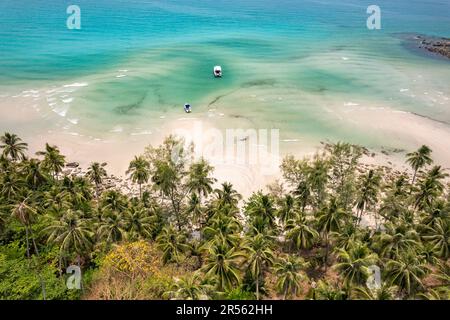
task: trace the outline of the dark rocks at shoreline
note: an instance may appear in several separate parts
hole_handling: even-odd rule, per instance
[[[432,53],[433,53],[446,57],[450,59],[450,39],[448,38],[426,38],[428,37],[417,35],[416,39],[420,41],[419,44],[419,48],[424,49]]]

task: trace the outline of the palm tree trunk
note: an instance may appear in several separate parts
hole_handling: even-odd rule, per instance
[[[42,277],[40,273],[38,271],[38,277],[41,284],[41,288],[43,297],[43,300],[46,300],[46,293],[45,282]],[[34,237],[32,234],[31,228],[30,230],[30,234],[34,248],[35,252],[38,257],[38,261],[40,261],[39,258],[39,251],[36,244]]]
[[[83,280],[82,276],[81,275],[80,281],[80,285],[83,295],[84,293],[84,288],[83,283],[82,279]],[[77,260],[77,264],[80,270],[81,270],[80,261],[80,256],[78,253]]]
[[[26,248],[27,258],[30,259],[29,241],[29,236],[28,227],[29,226],[25,225],[26,233]]]
[[[417,173],[417,169],[415,170],[414,171],[413,178],[412,179],[412,183],[410,184],[414,185]]]
[[[328,232],[325,233],[326,246],[325,263],[325,272],[327,272],[328,262],[329,247],[328,236]]]
[[[256,299],[259,300],[259,277],[257,277],[256,282]]]
[[[142,201],[142,185],[143,184],[139,183],[139,190],[140,198]]]

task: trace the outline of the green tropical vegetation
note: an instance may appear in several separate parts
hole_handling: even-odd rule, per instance
[[[396,299],[450,299],[450,186],[446,170],[433,163],[431,149],[426,146],[407,154],[405,161],[411,169],[403,172],[390,167],[363,164],[362,157],[369,152],[362,147],[345,143],[329,144],[313,157],[298,159],[288,155],[282,162],[280,182],[245,199],[228,182],[215,180],[213,167],[204,159],[193,159],[193,146],[171,135],[159,147],[150,147],[132,160],[127,171],[128,185],[125,189],[108,174],[106,163],[93,163],[84,171],[74,171],[56,146],[45,144],[44,150],[31,154],[17,135],[5,133],[0,140],[0,299],[301,299],[334,300],[357,299],[379,300]],[[67,286],[69,265],[81,269],[80,288]],[[373,270],[380,270],[378,279]]]

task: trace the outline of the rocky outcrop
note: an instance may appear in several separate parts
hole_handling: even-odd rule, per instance
[[[428,38],[420,35],[415,38],[420,41],[419,42],[419,48],[421,48],[433,53],[446,57],[450,59],[450,39],[448,38]]]

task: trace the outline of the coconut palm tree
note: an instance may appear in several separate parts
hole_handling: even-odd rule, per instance
[[[276,210],[274,206],[272,198],[268,195],[258,192],[251,197],[246,205],[245,210],[249,216],[254,217],[258,216],[262,217],[267,225],[271,228],[275,228],[275,216]]]
[[[341,228],[343,224],[343,220],[349,215],[338,205],[336,198],[332,197],[327,205],[317,214],[317,222],[319,229],[323,233],[325,240],[326,249],[325,256],[325,270],[327,270],[328,265],[329,247],[330,246],[329,239],[329,234],[332,232],[338,232]]]
[[[90,181],[94,183],[96,188],[96,198],[98,198],[99,194],[99,187],[102,183],[104,178],[107,177],[107,173],[105,169],[103,168],[106,166],[106,162],[101,164],[97,162],[93,162],[89,167],[87,172],[86,175]]]
[[[48,216],[48,224],[42,231],[43,233],[48,235],[47,243],[59,246],[60,268],[62,265],[62,259],[68,255],[75,253],[77,256],[78,266],[80,263],[80,258],[89,251],[93,243],[93,234],[90,223],[87,219],[82,218],[83,214],[82,212],[75,212],[72,210],[68,210],[61,218]]]
[[[426,166],[426,165],[430,165],[433,161],[431,157],[432,150],[427,146],[426,145],[422,145],[418,150],[410,153],[407,153],[407,160],[406,162],[410,165],[414,172],[411,184],[414,185],[418,170],[419,170]]]
[[[443,259],[449,259],[450,235],[450,223],[448,219],[437,218],[433,226],[434,227],[426,227],[425,236],[424,234],[423,239],[431,244],[431,248],[434,253],[439,257]]]
[[[102,216],[100,221],[98,222],[97,229],[97,234],[99,238],[107,243],[112,243],[119,242],[126,238],[127,238],[126,227],[126,222],[121,213],[114,212],[110,212],[106,211]]]
[[[207,299],[207,292],[211,289],[209,284],[201,284],[201,274],[198,272],[194,272],[193,274],[176,280],[171,289],[163,294],[162,296],[170,299],[193,300]]]
[[[296,198],[298,202],[302,212],[305,211],[306,206],[311,203],[311,191],[309,183],[306,179],[302,179],[298,184],[293,192],[293,194]]]
[[[25,227],[26,235],[26,247],[27,257],[30,258],[30,245],[29,241],[30,237],[31,237],[36,253],[39,254],[36,244],[34,236],[32,234],[32,230],[31,226],[36,218],[37,214],[37,210],[32,206],[30,198],[31,194],[29,196],[23,199],[18,203],[13,206],[11,211],[13,216]]]
[[[420,237],[416,230],[407,225],[401,224],[395,226],[391,224],[385,224],[386,231],[376,236],[374,240],[374,246],[378,248],[381,257],[395,259],[400,256],[402,252],[413,251],[417,251],[417,250],[421,244],[420,241]]]
[[[361,177],[359,183],[356,202],[357,214],[356,224],[358,225],[360,222],[365,209],[370,206],[372,206],[377,203],[378,199],[378,194],[381,180],[381,176],[373,170],[370,170],[366,176]]]
[[[135,240],[140,239],[150,239],[152,235],[153,230],[155,227],[156,217],[149,215],[148,209],[140,206],[132,206],[126,210],[124,217],[125,223],[125,227],[126,231],[130,238]]]
[[[5,132],[3,136],[0,137],[0,149],[3,149],[2,154],[5,158],[9,158],[13,161],[21,160],[25,159],[25,152],[27,149],[28,145],[21,140],[16,134],[12,134]]]
[[[235,285],[239,285],[241,281],[239,265],[242,260],[247,258],[243,252],[238,250],[234,247],[230,247],[220,242],[214,242],[207,246],[206,249],[208,254],[202,270],[207,278],[215,278],[217,281],[217,290],[220,292],[231,289]]]
[[[443,172],[441,166],[435,166],[430,170],[429,170],[425,176],[419,181],[418,191],[415,198],[414,208],[421,210],[432,207],[434,202],[442,193],[444,189],[443,180],[449,175]]]
[[[247,258],[249,262],[248,268],[252,276],[255,281],[256,287],[256,299],[259,300],[259,283],[261,279],[264,280],[264,273],[274,262],[274,255],[272,249],[272,244],[263,234],[259,234],[254,237],[248,238],[247,237],[244,247],[247,252]]]
[[[372,289],[365,286],[363,287],[361,286],[352,288],[352,297],[363,300],[394,300],[398,293],[398,289],[396,286],[392,286],[387,283],[382,283],[380,288],[374,288]]]
[[[41,163],[39,160],[35,159],[30,159],[30,160],[26,162],[24,166],[25,176],[25,180],[28,185],[34,190],[46,183],[48,179],[44,172],[42,172],[41,167]]]
[[[156,239],[158,248],[163,252],[162,260],[164,264],[172,262],[179,263],[184,253],[185,253],[189,250],[189,246],[186,241],[186,237],[182,234],[177,232],[170,226],[166,226],[159,235]]]
[[[274,269],[276,274],[278,278],[276,285],[278,292],[283,295],[283,299],[286,300],[287,297],[295,296],[299,293],[300,289],[300,283],[304,278],[299,272],[307,267],[307,263],[304,262],[303,259],[290,255],[286,258],[282,258],[274,265]]]
[[[287,232],[286,238],[292,241],[292,242],[298,250],[303,249],[311,249],[314,244],[315,244],[319,237],[319,233],[313,228],[311,224],[307,222],[305,215],[301,214],[294,220],[292,219],[288,221],[286,228]]]
[[[329,167],[329,163],[327,159],[323,159],[317,156],[314,160],[310,169],[308,173],[308,181],[311,189],[311,193],[313,197],[314,201],[314,208],[316,209],[320,208],[323,204],[327,195],[326,191],[326,187],[329,179],[328,172]]]
[[[24,183],[23,179],[15,174],[11,173],[7,173],[1,177],[0,184],[0,194],[7,199],[11,201],[13,200],[20,194],[25,183]]]
[[[221,186],[222,186],[222,189],[215,189],[214,192],[216,197],[217,207],[221,208],[227,205],[235,207],[242,198],[242,197],[237,191],[233,189],[233,187],[231,183],[224,182]]]
[[[188,179],[186,184],[189,191],[194,192],[198,195],[201,204],[202,201],[202,195],[206,197],[213,191],[212,185],[217,181],[215,178],[210,177],[213,170],[213,167],[209,165],[207,161],[203,158],[198,161],[192,164],[189,169],[188,175]]]
[[[72,204],[70,203],[71,198],[69,193],[59,187],[54,185],[49,190],[44,192],[42,202],[44,208],[53,208],[58,211],[62,211],[70,208]]]
[[[203,233],[208,240],[217,241],[223,241],[223,243],[231,247],[236,246],[240,240],[239,233],[241,229],[241,226],[238,220],[232,216],[227,216],[223,214],[216,214],[213,218],[208,221],[208,225],[203,229]]]
[[[408,295],[415,293],[418,289],[423,287],[422,280],[428,271],[428,267],[424,263],[418,259],[416,253],[409,251],[411,252],[403,252],[397,259],[393,260],[391,259],[387,261],[386,266],[386,276],[389,280],[391,284],[395,284],[403,291]]]
[[[101,206],[105,209],[108,210],[120,212],[124,211],[127,207],[127,198],[122,194],[118,191],[114,190],[110,190],[102,194]]]
[[[338,262],[334,267],[340,274],[343,277],[344,283],[348,288],[351,285],[359,285],[366,281],[370,273],[368,267],[375,264],[378,259],[377,255],[371,252],[367,246],[367,245],[360,242],[356,242],[351,244],[349,249],[338,248],[336,251]]]
[[[298,214],[298,211],[296,207],[297,205],[294,197],[293,196],[288,194],[281,200],[281,204],[279,209],[277,210],[277,214],[279,218],[284,225],[286,225],[289,220],[291,220],[295,219]]]
[[[57,146],[51,146],[46,142],[45,151],[39,151],[35,154],[45,157],[41,163],[44,169],[45,169],[52,173],[53,178],[55,181],[59,173],[61,173],[63,168],[65,164],[65,156],[61,155],[61,154]]]
[[[32,224],[36,218],[37,210],[33,208],[29,202],[30,195],[12,208],[12,215],[25,227],[26,233],[26,245],[27,259],[31,259],[30,252],[29,238],[31,237],[35,253],[39,258],[39,250],[34,237],[32,230]],[[46,300],[46,287],[45,282],[42,277],[40,273],[38,273],[38,277],[41,284],[42,295],[44,300]],[[39,268],[39,262],[35,265]]]
[[[339,284],[330,283],[324,280],[320,280],[316,283],[314,283],[310,292],[308,295],[314,300],[347,300],[348,296],[348,292],[342,288]]]
[[[186,209],[186,213],[190,215],[192,218],[192,224],[195,225],[202,225],[205,219],[204,214],[205,216],[205,208],[201,205],[199,197],[196,193],[193,193],[189,199],[188,204]]]
[[[126,173],[129,174],[131,179],[133,183],[137,183],[139,186],[139,192],[141,200],[142,198],[142,184],[147,183],[150,177],[150,163],[141,156],[135,156],[134,160],[130,161],[129,167]]]

